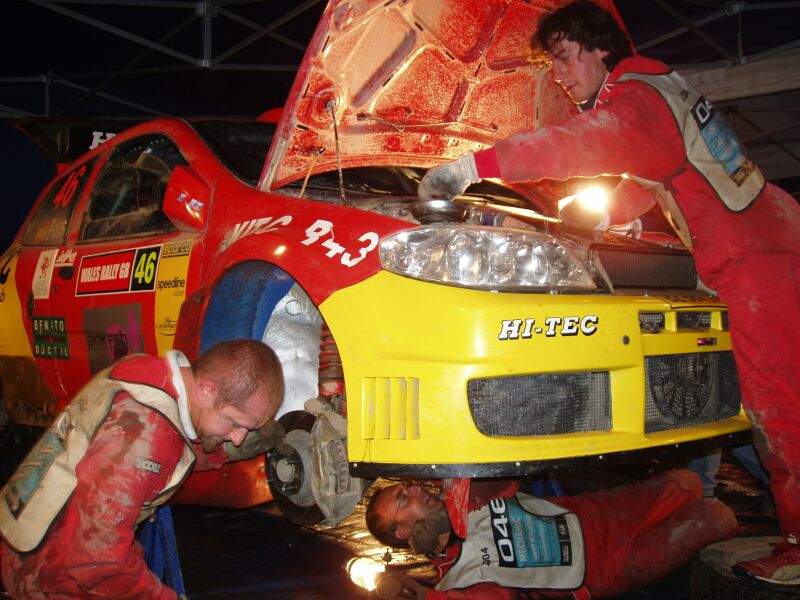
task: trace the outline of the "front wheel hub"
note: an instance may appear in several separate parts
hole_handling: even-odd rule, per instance
[[[312,473],[311,438],[310,433],[296,428],[285,435],[284,443],[295,451],[289,455],[282,454],[276,450],[268,456],[268,481],[271,487],[276,488],[296,505],[305,507],[314,505],[315,501],[311,485]]]

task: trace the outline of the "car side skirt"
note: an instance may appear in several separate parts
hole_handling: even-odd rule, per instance
[[[389,477],[414,478],[480,478],[521,477],[542,474],[553,474],[559,470],[570,470],[588,468],[602,468],[645,461],[656,458],[691,458],[704,455],[718,448],[733,447],[751,443],[751,431],[747,430],[701,440],[639,450],[618,452],[595,456],[577,457],[553,460],[529,461],[521,461],[485,464],[456,464],[402,465],[390,463],[349,463],[351,475],[364,478]]]

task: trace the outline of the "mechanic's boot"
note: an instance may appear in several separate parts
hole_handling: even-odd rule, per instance
[[[734,573],[745,578],[754,579],[782,585],[800,585],[800,546],[796,537],[790,536],[775,546],[771,554],[765,557],[750,561],[743,561],[733,566]]]

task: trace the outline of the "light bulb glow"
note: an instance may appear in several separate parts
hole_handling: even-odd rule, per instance
[[[558,201],[558,206],[559,210],[571,202],[576,201],[586,210],[597,213],[606,212],[609,200],[609,194],[606,190],[599,186],[591,186],[581,190],[575,194],[563,198]]]
[[[608,200],[608,192],[599,186],[593,186],[581,191],[577,194],[577,198],[580,203],[589,210],[596,212],[601,212],[607,210]]]
[[[347,564],[346,569],[353,583],[367,591],[371,591],[375,589],[379,574],[385,572],[385,565],[371,558],[365,557],[357,557],[349,560]]]

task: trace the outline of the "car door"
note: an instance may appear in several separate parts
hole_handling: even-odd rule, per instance
[[[3,271],[0,276],[3,286],[0,296],[2,375],[6,406],[11,418],[17,422],[34,425],[46,425],[60,408],[57,401],[64,393],[58,365],[71,362],[72,354],[66,333],[67,318],[62,306],[52,304],[51,287],[59,259],[63,260],[67,231],[81,197],[93,174],[96,157],[76,165],[49,186],[25,223],[17,244],[10,249],[3,258]]]
[[[177,166],[187,164],[175,143],[161,133],[151,133],[118,144],[108,155],[95,179],[80,222],[75,224],[64,251],[70,263],[56,269],[51,302],[68,308],[69,316],[67,330],[72,356],[71,364],[62,369],[68,394],[73,395],[90,376],[127,354],[139,352],[162,354],[171,348],[180,308],[190,286],[190,265],[192,257],[200,255],[200,234],[196,231],[179,231],[162,209],[172,170]]]

